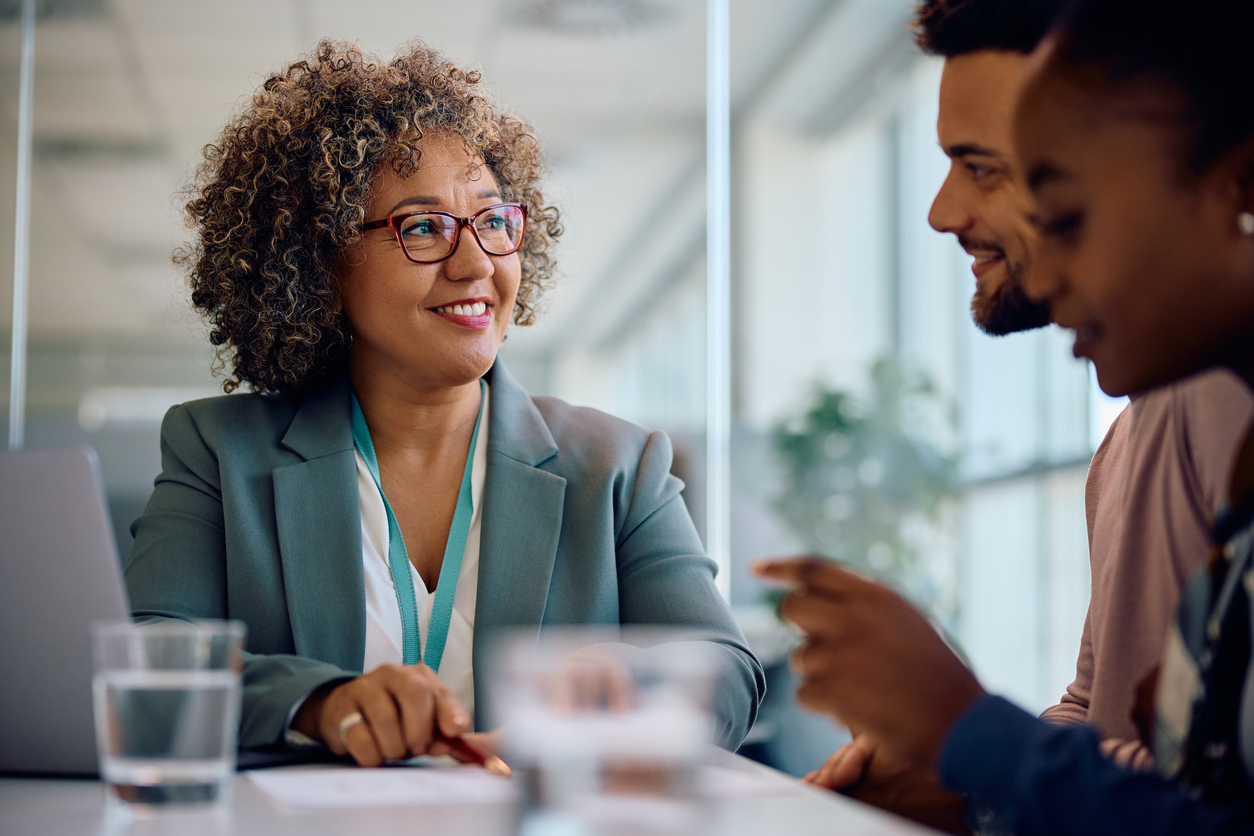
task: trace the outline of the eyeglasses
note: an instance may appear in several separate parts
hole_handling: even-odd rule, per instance
[[[459,217],[448,212],[430,211],[405,213],[365,223],[360,228],[362,232],[390,226],[409,261],[421,264],[436,263],[449,258],[456,250],[463,227],[469,228],[483,251],[488,255],[501,256],[512,254],[521,248],[529,205],[522,203],[503,203],[484,208],[470,217]]]

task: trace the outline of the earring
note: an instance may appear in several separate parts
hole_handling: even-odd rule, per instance
[[[1240,231],[1244,236],[1249,237],[1254,236],[1254,213],[1247,211],[1243,211],[1238,216],[1238,226]]]

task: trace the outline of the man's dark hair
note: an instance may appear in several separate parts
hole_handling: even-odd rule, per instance
[[[983,50],[1002,50],[1029,54],[1050,30],[1069,4],[1068,0],[924,0],[918,5],[915,23],[916,42],[923,51],[946,58],[951,58]]]

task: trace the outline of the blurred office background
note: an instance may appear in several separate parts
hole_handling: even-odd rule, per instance
[[[795,773],[815,767],[841,737],[827,722],[794,710],[769,607],[745,568],[753,557],[819,547],[885,574],[934,613],[989,686],[1038,711],[1056,700],[1071,678],[1089,593],[1083,490],[1088,460],[1120,405],[1103,397],[1056,329],[993,340],[969,322],[970,258],[925,223],[929,204],[947,169],[934,130],[939,61],[918,55],[907,31],[913,0],[731,0],[732,214],[731,600],[772,668],[771,708],[754,737],[757,754]],[[36,52],[27,445],[89,442],[98,450],[122,552],[159,467],[158,424],[169,404],[218,392],[211,350],[169,254],[184,239],[179,188],[226,118],[271,71],[326,36],[347,38],[383,55],[408,37],[422,37],[460,62],[480,66],[490,89],[538,128],[550,155],[551,196],[565,211],[560,277],[540,325],[511,332],[502,356],[529,391],[597,407],[672,434],[693,517],[704,526],[705,346],[705,4],[696,0],[224,0],[208,4],[161,0],[39,0]],[[8,397],[20,0],[0,2],[0,389]]]

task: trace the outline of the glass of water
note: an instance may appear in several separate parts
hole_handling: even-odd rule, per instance
[[[138,805],[228,802],[235,764],[239,714],[244,625],[237,621],[164,621],[150,624],[100,623],[93,626],[94,712],[101,771],[111,799]]]
[[[659,836],[697,836],[706,820],[697,774],[713,738],[712,700],[714,667],[709,644],[682,632],[660,628],[552,628],[537,640],[533,634],[499,644],[494,660],[496,674],[490,691],[496,720],[501,724],[503,752],[525,791],[519,831],[525,836],[557,832],[604,836],[623,834]]]

